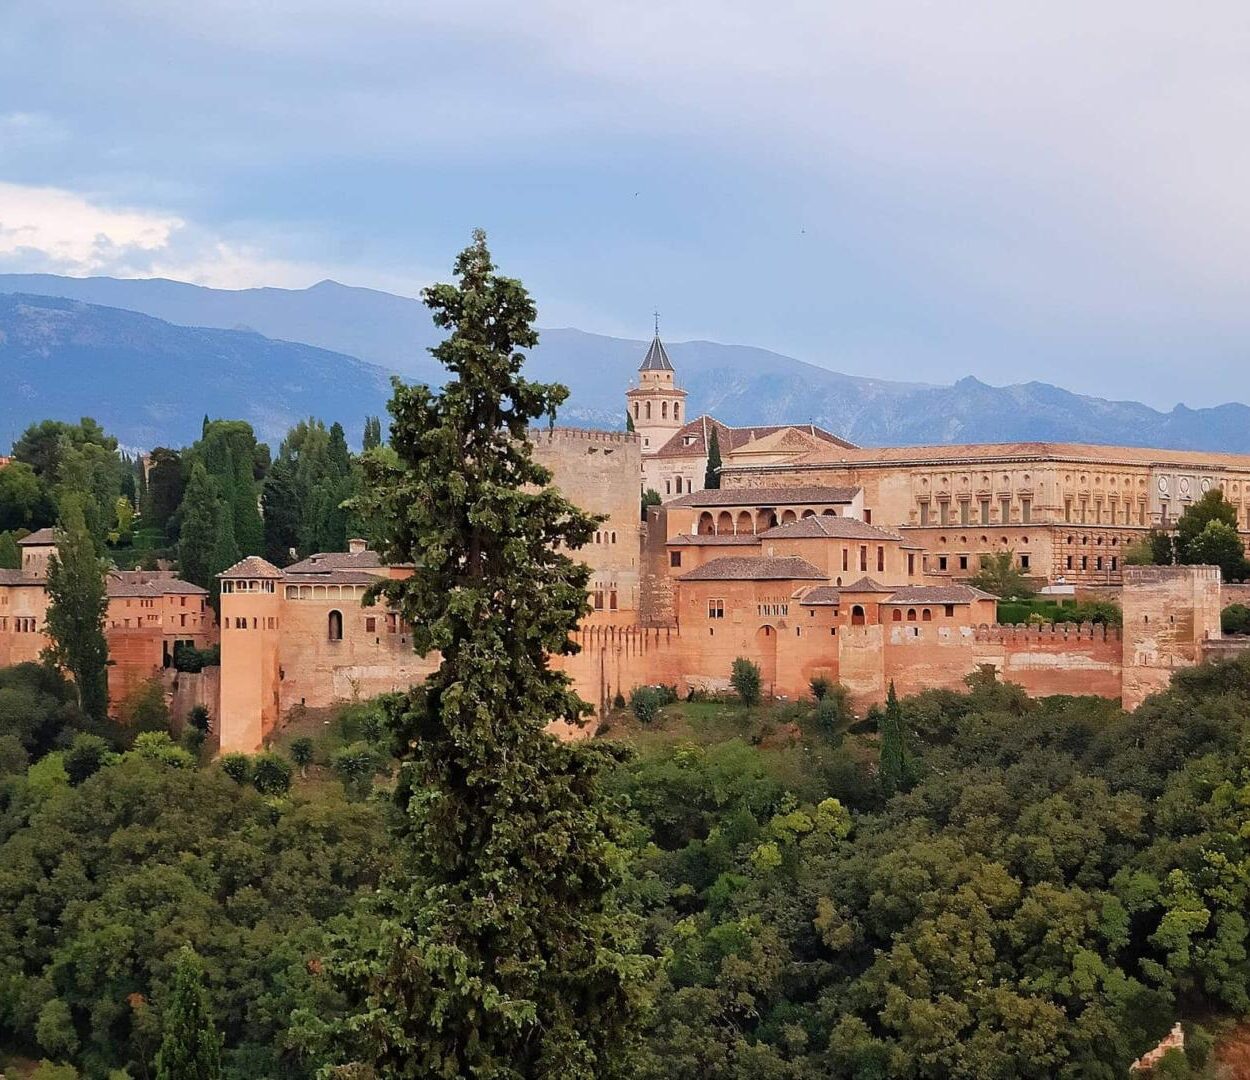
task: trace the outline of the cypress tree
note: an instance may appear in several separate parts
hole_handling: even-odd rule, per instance
[[[366,416],[362,441],[362,448],[365,452],[380,447],[382,443],[381,422],[378,416]]]
[[[547,658],[574,650],[569,634],[586,611],[589,570],[564,553],[587,543],[596,523],[548,485],[552,475],[533,460],[527,428],[566,400],[565,387],[532,383],[521,377],[522,349],[535,345],[534,306],[520,283],[496,274],[481,231],[456,262],[457,284],[438,284],[423,293],[436,324],[451,333],[433,352],[452,374],[440,392],[394,382],[391,458],[368,457],[361,503],[378,527],[388,560],[415,562],[413,576],[376,587],[411,625],[417,652],[439,651],[441,666],[422,685],[392,699],[387,718],[401,764],[392,829],[397,865],[373,900],[384,931],[370,943],[346,942],[330,968],[353,1002],[356,1014],[339,1029],[341,1055],[379,1078],[422,1077],[541,1078],[579,1080],[611,1076],[625,1067],[637,988],[647,965],[633,950],[633,927],[615,898],[621,871],[622,824],[601,786],[612,752],[600,743],[561,743],[544,730],[554,720],[576,720],[591,711]]]
[[[21,569],[21,557],[20,548],[13,533],[6,531],[0,533],[0,569]]]
[[[181,576],[187,581],[205,588],[211,588],[214,573],[213,564],[214,546],[217,538],[219,509],[212,483],[203,464],[197,461],[193,467],[181,508],[181,525],[179,549],[179,563]]]
[[[56,554],[50,559],[46,585],[49,601],[45,626],[51,643],[45,651],[48,659],[70,673],[74,682],[80,708],[89,717],[102,721],[107,717],[108,698],[107,675],[108,652],[104,629],[107,601],[104,564],[97,555],[94,541],[86,525],[79,497],[67,496],[64,501]]]
[[[222,1073],[221,1061],[222,1039],[215,1025],[198,958],[189,947],[182,947],[177,958],[173,995],[162,1017],[163,1036],[155,1064],[155,1080],[220,1080]]]
[[[295,483],[294,469],[289,458],[279,455],[265,480],[263,491],[264,556],[277,566],[285,566],[291,561],[290,550],[298,548],[299,540],[300,506]]]
[[[635,432],[635,424],[631,413],[627,409],[626,414],[626,431],[631,433]]]
[[[879,776],[882,788],[887,797],[899,791],[905,790],[910,780],[911,766],[901,707],[898,701],[893,681],[890,682],[886,706],[881,725]]]
[[[239,561],[242,555],[235,538],[233,519],[230,508],[218,502],[213,546],[210,559],[210,568],[208,588],[210,592],[210,599],[216,611],[218,605],[220,584],[216,575]]]
[[[233,459],[233,481],[231,495],[234,540],[241,555],[260,555],[264,548],[264,528],[259,508],[257,488],[252,475],[252,461],[240,454],[234,454]]]
[[[718,489],[720,485],[719,469],[722,463],[717,428],[712,426],[708,443],[708,454],[704,482],[704,489]]]

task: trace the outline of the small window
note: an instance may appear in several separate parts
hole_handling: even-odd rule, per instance
[[[928,622],[932,620],[932,611],[928,608],[924,608],[921,614],[921,618],[923,622]]]
[[[328,615],[328,637],[330,641],[341,641],[343,637],[343,617],[341,612],[337,610],[331,610]]]
[[[372,616],[368,616],[365,620],[365,628],[368,633],[376,633],[376,617]]]
[[[938,557],[938,571],[946,571],[948,568],[948,556],[942,555]]]
[[[944,613],[946,618],[953,618],[955,614],[955,606],[952,604],[948,604],[944,606]]]
[[[708,619],[723,619],[724,615],[724,603],[723,599],[710,599],[708,602]]]
[[[682,564],[682,552],[678,551],[670,551],[670,567],[676,568],[680,568]]]

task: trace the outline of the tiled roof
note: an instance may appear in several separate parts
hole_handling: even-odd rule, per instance
[[[806,560],[799,557],[748,557],[726,556],[714,559],[679,578],[683,581],[729,580],[824,580],[826,575]]]
[[[383,577],[364,570],[348,569],[322,571],[311,573],[293,573],[288,569],[285,575],[286,584],[307,584],[311,585],[330,584],[372,585],[387,580]]]
[[[954,467],[972,462],[1017,461],[1073,461],[1105,466],[1162,464],[1195,468],[1220,466],[1250,468],[1250,455],[1211,452],[1050,442],[1018,442],[1008,443],[964,444],[855,448],[844,451],[833,448],[820,448],[804,459],[804,464],[843,464],[854,465],[928,463],[948,464]]]
[[[297,573],[315,573],[345,569],[356,569],[368,567],[378,568],[382,565],[379,555],[376,551],[367,550],[358,552],[324,552],[314,554],[305,559],[290,565],[285,570],[286,574]]]
[[[900,536],[857,519],[830,515],[808,516],[796,521],[774,527],[761,534],[763,538],[774,539],[826,538],[889,540],[897,543],[901,540]]]
[[[853,444],[813,424],[788,424],[747,427],[731,427],[708,415],[702,415],[687,422],[658,449],[653,456],[659,458],[700,458],[707,455],[711,431],[716,430],[718,447],[722,454],[769,435],[792,428],[806,433],[818,441],[839,448],[855,448]]]
[[[755,534],[679,534],[668,539],[667,544],[672,545],[701,546],[716,546],[735,545],[739,546],[758,545],[760,541],[760,536]]]
[[[675,498],[665,503],[666,507],[707,507],[740,506],[767,507],[805,505],[846,504],[852,502],[860,488],[852,486],[795,486],[791,487],[707,489]]]
[[[283,571],[266,560],[258,556],[248,556],[216,576],[220,578],[280,578],[284,576]]]
[[[55,545],[57,541],[57,530],[52,527],[46,527],[35,531],[18,541],[19,546],[42,546]]]
[[[840,601],[840,590],[833,586],[817,586],[805,592],[800,601],[801,605],[812,606],[837,606]]]
[[[894,588],[880,584],[870,577],[865,576],[850,584],[842,586],[840,591],[844,593],[895,593]]]
[[[639,371],[658,370],[674,371],[674,369],[663,344],[657,334],[653,339],[640,367]]]
[[[32,586],[37,585],[42,586],[45,582],[45,578],[39,575],[29,574],[21,570],[16,569],[0,568],[0,586]]]
[[[910,586],[896,591],[884,604],[925,604],[970,603],[977,600],[998,600],[992,594],[968,585],[945,585],[941,586]]]
[[[108,597],[156,597],[168,595],[207,595],[207,590],[178,578],[167,572],[135,571],[110,571],[106,581],[106,589]]]

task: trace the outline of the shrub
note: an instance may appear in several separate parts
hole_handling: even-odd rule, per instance
[[[196,767],[196,760],[188,751],[174,743],[167,732],[159,731],[144,731],[137,736],[134,745],[134,751],[138,756],[174,767],[190,769]]]
[[[307,736],[302,736],[293,740],[290,747],[292,761],[299,767],[301,778],[306,777],[308,765],[313,762],[314,752],[314,744],[312,738]]]
[[[80,733],[74,739],[64,756],[64,765],[70,784],[76,786],[98,771],[105,763],[111,752],[109,745],[105,740],[95,735]],[[44,1047],[55,1052],[53,1047]]]
[[[159,679],[150,679],[137,686],[123,699],[118,708],[118,716],[124,726],[137,733],[168,733],[171,725],[171,719],[165,696],[164,688]]]
[[[759,703],[761,696],[761,675],[759,666],[746,658],[738,657],[733,663],[730,681],[732,686],[744,705],[750,707]]]
[[[815,676],[810,680],[809,685],[813,698],[818,702],[822,701],[831,690],[834,684],[827,676]]]
[[[188,726],[184,729],[179,741],[182,747],[198,759],[202,752],[206,737],[204,732],[194,727]]]
[[[195,673],[202,671],[204,667],[220,666],[220,647],[215,645],[205,649],[198,649],[192,645],[184,643],[175,644],[173,655],[173,665],[178,672]]]
[[[816,725],[823,734],[830,735],[840,733],[856,719],[850,704],[849,692],[839,684],[830,685],[828,692],[818,700],[812,715]]]
[[[253,766],[251,756],[242,753],[234,752],[222,756],[220,763],[222,770],[233,780],[240,785],[247,783],[251,777]]]
[[[619,690],[615,695],[613,701],[613,709],[618,711],[626,708],[626,700],[622,693]]]
[[[286,794],[290,789],[293,773],[292,765],[287,759],[274,752],[267,751],[256,755],[252,762],[252,784],[261,795],[278,796]]]
[[[653,722],[662,707],[668,703],[663,688],[652,686],[634,687],[631,692],[629,702],[630,707],[640,723],[649,724]]]
[[[1221,614],[1221,624],[1222,632],[1227,635],[1243,635],[1250,634],[1250,607],[1239,603],[1233,603],[1224,608]]]
[[[211,716],[206,706],[198,703],[189,710],[186,720],[188,726],[206,736],[211,733],[212,728],[211,721]]]
[[[331,766],[341,781],[347,794],[351,797],[362,799],[368,796],[372,789],[374,776],[381,768],[382,762],[375,747],[364,741],[357,741],[337,751],[331,758]]]

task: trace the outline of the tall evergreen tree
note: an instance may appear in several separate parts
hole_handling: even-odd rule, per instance
[[[14,533],[8,531],[0,532],[0,569],[21,569],[21,553]]]
[[[162,1042],[156,1057],[155,1080],[219,1080],[223,1076],[221,1062],[222,1038],[215,1025],[198,958],[189,947],[184,947],[178,954],[172,998],[166,1007],[162,1019]]]
[[[636,430],[632,414],[627,409],[626,414],[626,431],[632,433]]]
[[[361,448],[366,452],[382,446],[382,434],[380,417],[375,416],[367,416],[365,422]]]
[[[291,551],[298,548],[301,510],[295,483],[294,467],[290,460],[280,454],[266,477],[263,492],[264,557],[277,566],[285,566],[291,562]]]
[[[259,492],[252,473],[253,463],[250,457],[234,455],[234,472],[231,509],[234,540],[241,555],[260,555],[264,549],[264,528],[259,506]]]
[[[879,779],[884,793],[888,796],[906,789],[910,782],[912,770],[901,707],[898,700],[892,680],[888,692],[886,707],[881,723],[880,744]]]
[[[453,375],[441,392],[395,382],[391,461],[369,456],[362,502],[380,522],[388,559],[416,563],[412,577],[377,587],[410,623],[418,652],[438,650],[442,664],[422,685],[394,699],[389,720],[402,767],[395,795],[396,870],[375,898],[385,931],[373,943],[349,943],[333,966],[359,1011],[342,1029],[348,1056],[380,1078],[421,1077],[540,1078],[580,1080],[610,1076],[625,1067],[636,984],[645,962],[632,953],[631,929],[614,896],[622,867],[620,823],[600,784],[611,753],[598,743],[560,743],[544,730],[554,719],[576,720],[589,711],[547,657],[574,649],[569,635],[587,609],[588,569],[564,553],[589,541],[595,522],[548,485],[552,475],[534,461],[526,429],[565,400],[567,389],[522,379],[523,349],[535,345],[534,306],[520,282],[496,275],[482,232],[456,262],[457,284],[435,285],[423,294],[437,324],[451,333],[433,352]]]
[[[720,485],[719,471],[722,464],[717,428],[713,425],[711,429],[708,444],[708,454],[704,482],[704,488],[709,489],[718,489]]]
[[[203,464],[197,461],[192,469],[181,511],[181,525],[179,549],[179,564],[181,576],[187,581],[205,588],[211,587],[216,570],[213,564],[214,549],[218,531],[218,519],[221,512],[213,485]]]
[[[108,703],[107,672],[108,652],[104,629],[107,601],[104,565],[97,554],[95,543],[86,525],[80,499],[71,497],[65,500],[58,535],[57,551],[49,563],[46,586],[49,600],[46,618],[46,629],[50,642],[46,652],[48,659],[66,670],[73,678],[80,706],[85,714],[97,720],[106,719]]]
[[[210,593],[210,601],[217,611],[220,584],[217,575],[240,560],[242,554],[235,538],[233,516],[227,506],[219,502],[219,511],[216,516],[214,540],[210,561],[210,579],[207,587]]]
[[[183,463],[177,451],[159,446],[150,453],[146,498],[142,508],[144,526],[168,531],[169,525],[183,499],[184,493]]]

